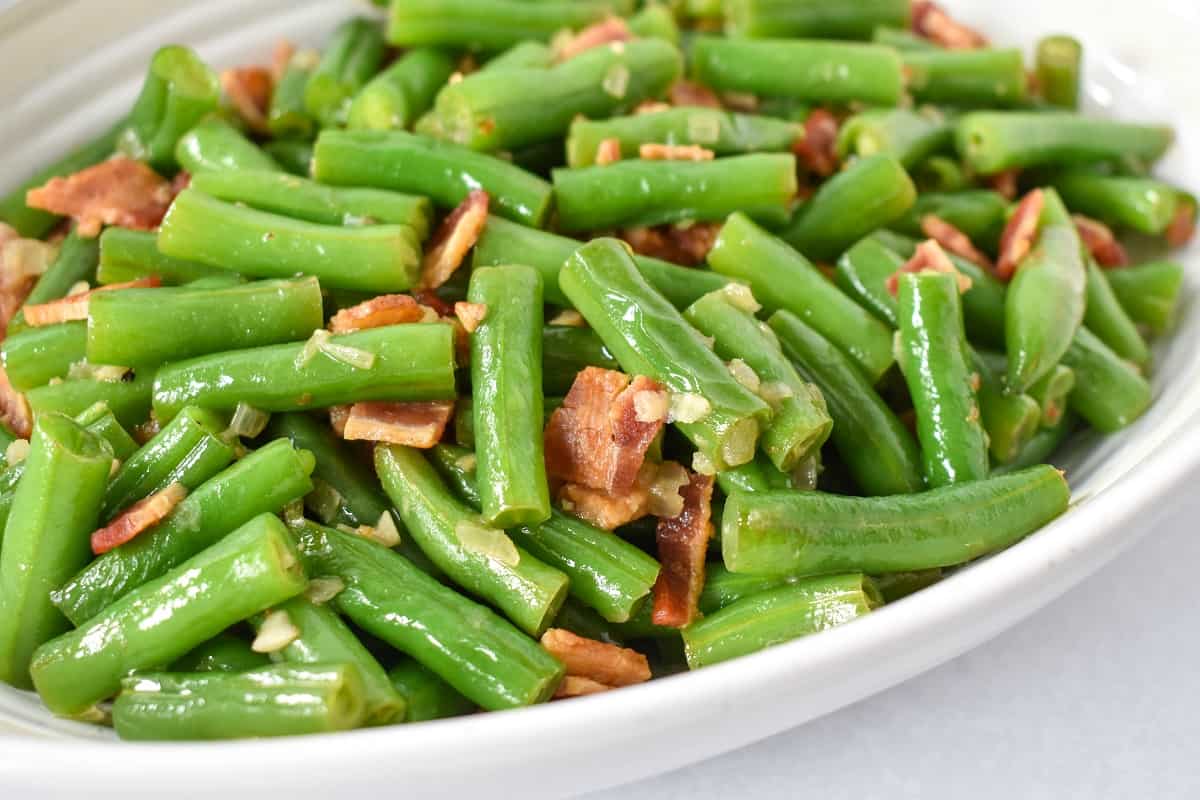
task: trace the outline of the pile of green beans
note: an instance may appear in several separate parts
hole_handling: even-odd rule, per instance
[[[851,622],[1038,532],[1069,510],[1071,491],[1054,459],[1078,431],[1122,432],[1151,407],[1156,340],[1171,332],[1184,300],[1185,269],[1165,254],[1196,224],[1197,197],[1153,170],[1175,140],[1171,128],[1079,114],[1083,46],[1065,34],[1042,38],[1032,61],[1003,45],[950,50],[919,32],[910,0],[375,0],[387,13],[344,20],[319,49],[283,54],[256,109],[190,47],[169,44],[153,54],[136,100],[118,122],[0,197],[0,242],[27,237],[50,260],[24,296],[4,296],[0,344],[8,428],[0,425],[0,680],[37,693],[53,714],[110,724],[121,739],[174,741],[325,733],[522,707],[569,695],[580,676],[552,653],[557,628],[592,640],[597,669],[614,643],[645,654],[655,675],[716,664]],[[95,167],[120,154],[160,174],[161,222],[100,231],[29,204],[27,191]],[[1140,264],[1091,252],[1079,215],[1108,227]],[[563,453],[624,463],[562,465]],[[683,602],[688,624],[662,625]],[[594,396],[599,379],[628,393]],[[563,480],[603,472],[590,486]]]

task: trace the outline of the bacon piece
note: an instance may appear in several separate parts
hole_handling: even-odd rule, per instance
[[[328,409],[330,422],[331,427],[337,436],[344,439],[345,429],[350,413],[352,406],[347,404],[332,406]]]
[[[170,189],[172,194],[172,200],[190,186],[191,180],[191,174],[185,170],[180,170],[172,180]]]
[[[985,269],[990,271],[994,268],[990,259],[975,247],[967,235],[952,224],[934,215],[930,214],[924,216],[921,221],[922,232],[928,237],[936,241],[945,251],[961,257]]]
[[[793,151],[807,170],[821,177],[829,177],[838,169],[838,158],[836,150],[836,143],[839,127],[837,119],[827,108],[817,108],[810,112],[804,124],[804,136],[793,143]]]
[[[390,294],[379,296],[339,311],[329,321],[329,331],[339,334],[391,325],[421,322],[426,316],[417,300],[406,294]]]
[[[388,402],[372,401],[355,403],[350,408],[341,435],[345,440],[361,440],[403,445],[423,449],[431,448],[441,440],[454,411],[454,401],[414,402]]]
[[[721,102],[716,93],[702,84],[686,80],[678,80],[669,89],[669,102],[672,107],[698,107],[719,109],[723,107]]]
[[[971,288],[972,282],[970,278],[960,273],[938,243],[934,240],[928,240],[918,245],[912,258],[888,278],[886,285],[888,292],[893,296],[897,296],[900,273],[918,273],[926,271],[947,273],[956,276],[960,293],[964,293]]]
[[[650,444],[665,424],[665,419],[645,420],[645,413],[639,420],[637,396],[644,392],[663,392],[663,387],[644,375],[632,379],[624,373],[595,367],[588,367],[578,373],[561,407],[553,412],[545,432],[545,455],[548,474],[569,483],[616,493],[624,492],[633,488]]]
[[[156,275],[132,281],[107,285],[61,298],[45,303],[26,306],[24,310],[25,322],[33,328],[67,321],[84,320],[88,318],[89,301],[91,296],[97,293],[133,288],[151,288],[161,286],[161,281]]]
[[[1010,280],[1019,265],[1032,249],[1036,238],[1044,203],[1044,192],[1040,189],[1035,189],[1027,194],[1022,200],[1007,223],[1000,240],[999,255],[996,266],[996,274],[1002,280]]]
[[[678,264],[690,266],[702,264],[715,243],[722,226],[721,222],[701,222],[688,225],[665,225],[653,227],[636,227],[624,229],[618,235],[631,246],[636,253],[661,259]]]
[[[412,292],[413,297],[424,307],[428,308],[439,317],[445,318],[454,316],[453,306],[438,296],[434,291],[427,289],[417,289]]]
[[[623,492],[612,492],[586,487],[578,484],[566,483],[559,489],[557,497],[563,510],[601,529],[610,531],[648,515],[650,511],[651,496],[647,489],[637,486]]]
[[[1103,223],[1076,213],[1072,218],[1083,243],[1099,266],[1106,268],[1122,267],[1129,264],[1128,255],[1109,227]]]
[[[274,89],[274,79],[271,69],[260,66],[244,66],[223,70],[220,75],[221,86],[226,96],[239,116],[251,130],[260,133],[267,133],[267,112]]]
[[[564,677],[553,694],[554,699],[564,699],[601,693],[615,688],[586,678],[568,675]]]
[[[157,419],[152,413],[147,420],[138,425],[134,426],[130,432],[135,441],[144,445],[160,432],[161,427]]]
[[[9,429],[20,438],[29,439],[32,433],[32,413],[24,395],[16,391],[11,384],[4,369],[0,367],[0,419]]]
[[[988,181],[992,189],[1010,201],[1015,200],[1018,194],[1019,188],[1019,183],[1020,169],[1010,169],[995,174],[989,177]]]
[[[564,38],[557,42],[555,48],[557,61],[566,61],[592,48],[631,41],[634,37],[624,19],[617,17],[609,17],[584,29],[572,36]]]
[[[74,218],[77,222],[77,233],[88,238],[97,235],[103,225],[113,225],[140,230],[152,230],[159,225],[173,197],[170,183],[141,162],[119,155],[66,177],[56,177],[40,187],[29,190],[26,196],[27,206]]]
[[[621,687],[648,681],[651,677],[649,663],[644,655],[634,650],[579,636],[567,630],[559,628],[548,628],[541,638],[541,646],[565,665],[567,675],[584,678],[609,687]]]
[[[486,224],[489,205],[489,196],[484,190],[472,190],[459,206],[443,221],[423,259],[420,283],[422,288],[435,289],[445,283],[460,266],[466,254],[476,243]]]
[[[704,161],[714,160],[715,152],[697,145],[673,145],[658,143],[644,143],[639,146],[639,157],[644,160]]]
[[[602,140],[598,145],[595,160],[596,166],[603,166],[615,163],[622,158],[621,146],[620,139],[613,137]]]
[[[1165,237],[1168,245],[1174,248],[1182,247],[1188,244],[1195,233],[1197,222],[1197,204],[1189,198],[1181,198],[1175,214],[1165,233]]]
[[[0,342],[5,338],[8,325],[24,303],[41,275],[45,272],[56,256],[58,248],[47,242],[20,237],[16,230],[0,223]]]
[[[188,490],[183,484],[175,483],[135,503],[122,512],[107,525],[91,534],[91,547],[94,555],[100,555],[133,539],[141,533],[162,521],[188,494]]]
[[[988,41],[983,35],[971,28],[955,20],[934,3],[927,0],[914,0],[912,7],[912,28],[917,34],[948,49],[976,49],[988,47]]]
[[[467,333],[473,333],[486,317],[488,308],[486,304],[459,301],[454,304],[454,313]]]
[[[656,531],[658,553],[662,568],[654,586],[652,621],[657,625],[680,628],[687,625],[699,616],[698,602],[705,578],[705,563],[709,540],[714,532],[711,522],[711,501],[714,483],[714,477],[693,473],[687,485],[683,487],[684,509],[677,517],[660,519]]]

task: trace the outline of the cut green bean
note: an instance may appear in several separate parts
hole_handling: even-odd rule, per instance
[[[276,139],[263,144],[263,150],[275,160],[283,170],[299,177],[309,177],[313,154],[313,144],[309,141]]]
[[[240,636],[226,631],[193,649],[170,665],[170,672],[242,672],[269,666],[271,662],[267,655],[253,651],[250,642]]]
[[[171,172],[176,166],[176,145],[184,135],[205,116],[217,110],[220,96],[218,76],[190,49],[176,44],[160,48],[154,55],[139,95],[117,140],[118,149],[131,158],[147,162],[157,170]]]
[[[93,282],[99,261],[99,243],[95,237],[90,238],[82,237],[73,229],[63,241],[57,257],[46,272],[41,275],[34,287],[24,301],[26,305],[40,304],[66,296],[75,285],[82,281]],[[8,330],[10,334],[15,331],[14,323],[10,322]]]
[[[885,603],[891,603],[904,598],[939,582],[944,576],[943,570],[939,568],[925,570],[894,573],[872,576],[873,580],[880,595]]]
[[[840,129],[837,141],[837,151],[842,160],[851,154],[862,157],[885,153],[895,158],[907,169],[911,169],[937,153],[952,149],[954,140],[954,122],[938,109],[928,106],[920,109],[874,109],[861,112],[847,120]]]
[[[909,27],[877,26],[871,34],[871,41],[877,44],[891,47],[901,52],[937,50],[941,47],[932,41],[916,34]]]
[[[1151,334],[1157,336],[1164,334],[1174,326],[1178,311],[1184,272],[1182,266],[1175,262],[1161,261],[1108,272],[1107,278],[1120,303],[1135,322],[1148,328]]]
[[[225,171],[246,169],[278,171],[282,168],[268,155],[229,123],[217,117],[209,117],[188,131],[180,138],[175,150],[175,156],[181,167],[194,174],[209,171]]]
[[[1116,226],[1123,226],[1151,236],[1162,235],[1170,225],[1176,214],[1179,198],[1178,191],[1169,185],[1157,180],[1142,177],[1105,175],[1083,170],[1072,170],[1053,177],[1052,184],[1058,191],[1063,201],[1071,210]]]
[[[333,32],[317,66],[313,70],[304,90],[305,109],[325,127],[341,126],[346,123],[353,98],[376,73],[384,57],[385,45],[382,30],[376,21],[360,17],[346,20]]]
[[[369,82],[355,96],[347,113],[347,126],[352,129],[405,129],[432,107],[437,94],[456,69],[455,59],[447,52],[427,47],[410,50]]]
[[[10,384],[19,392],[25,392],[48,383],[52,379],[66,377],[72,366],[86,358],[87,323],[83,321],[72,321],[57,324],[31,328],[7,336],[2,345],[3,366]]]
[[[1004,385],[1005,363],[1003,356],[998,357],[994,366],[989,360],[976,356],[973,366],[979,376],[980,384],[977,394],[982,425],[987,435],[988,448],[995,463],[1006,464],[1017,458],[1026,444],[1037,432],[1042,422],[1043,412],[1042,406],[1033,395],[1032,391],[1028,394],[1007,392]]]
[[[701,611],[706,615],[710,615],[742,599],[783,586],[794,581],[788,577],[749,575],[730,572],[721,562],[709,562],[705,568],[705,582],[699,603]]]
[[[1017,49],[972,49],[958,50],[909,51],[902,54],[909,90],[917,101],[968,108],[1002,108],[1020,105],[1026,100],[1028,82],[1022,50]]]
[[[1051,105],[1070,110],[1076,109],[1079,101],[1083,55],[1083,48],[1079,41],[1072,37],[1064,35],[1051,35],[1039,40],[1036,49],[1035,75],[1040,95]]]
[[[1038,404],[1040,411],[1040,427],[1055,427],[1061,424],[1065,418],[1069,397],[1074,388],[1076,380],[1074,370],[1060,364],[1031,386],[1028,393]]]
[[[282,140],[293,140],[302,141],[311,139],[316,127],[315,121],[305,106],[305,91],[311,75],[320,60],[319,54],[312,50],[300,50],[292,55],[273,89],[267,112],[267,127],[272,137]]]
[[[1133,320],[1124,309],[1109,282],[1106,273],[1095,263],[1094,259],[1087,258],[1087,286],[1084,325],[1120,357],[1139,365],[1146,365],[1150,359],[1150,350]]]
[[[729,0],[724,3],[725,28],[728,35],[755,38],[779,37],[786,38],[870,39],[876,27],[907,28],[910,21],[910,8],[907,0],[866,0],[845,4],[825,2],[821,0]]]
[[[35,418],[43,414],[56,412],[72,416],[78,415],[95,404],[102,403],[110,409],[120,425],[128,429],[134,428],[149,419],[153,386],[153,372],[142,372],[127,380],[75,379],[37,387],[26,393],[26,398]]]
[[[716,477],[719,488],[727,495],[737,491],[766,491],[797,488],[790,477],[776,468],[764,454],[759,454],[751,461],[737,467],[719,472]]]
[[[518,43],[490,59],[480,67],[480,71],[490,71],[506,69],[549,68],[554,64],[556,57],[554,49],[544,42],[532,40],[527,40]]]
[[[230,274],[228,270],[164,255],[158,250],[156,233],[109,226],[99,237],[100,251],[97,279],[99,283],[104,284],[127,282],[151,276],[157,276],[163,284],[172,285],[183,284],[215,276]]]
[[[957,158],[943,155],[934,155],[922,163],[914,167],[911,174],[915,184],[921,193],[952,192],[966,191],[974,186],[973,177],[968,175],[961,162]]]
[[[843,292],[892,328],[898,326],[896,298],[886,289],[888,279],[904,266],[907,260],[873,236],[861,240],[843,254],[835,266],[834,282]]]
[[[1137,369],[1115,353],[1098,337],[1086,328],[1081,326],[1063,357],[1061,362],[1075,371],[1076,385],[1069,398],[1070,407],[1093,427],[1104,433],[1112,433],[1128,426],[1143,414],[1153,398],[1150,385]]]
[[[631,33],[638,37],[659,39],[675,45],[679,44],[681,35],[678,23],[673,12],[667,5],[652,3],[643,6],[640,10],[629,17],[627,21]]]
[[[545,0],[538,2],[515,0],[408,0],[391,6],[387,37],[392,45],[408,47],[431,45],[495,52],[508,48],[528,39],[547,41],[561,29],[579,29],[601,20],[612,13],[612,3],[584,0]]]
[[[435,674],[411,658],[405,658],[387,673],[394,688],[405,701],[407,706],[406,721],[412,723],[465,715],[475,711],[475,705],[468,700]]]

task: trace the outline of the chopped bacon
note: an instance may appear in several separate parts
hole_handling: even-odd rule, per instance
[[[1083,243],[1099,266],[1106,268],[1122,267],[1129,264],[1128,255],[1109,227],[1103,223],[1076,213],[1072,218]]]
[[[711,518],[711,501],[714,483],[714,477],[693,473],[687,485],[682,488],[684,509],[677,517],[660,519],[655,531],[661,570],[654,586],[652,621],[657,625],[680,628],[694,621],[699,615],[698,602],[705,578],[705,564],[709,540],[713,533]]]
[[[1195,233],[1197,222],[1197,204],[1190,198],[1181,198],[1175,214],[1165,233],[1165,237],[1169,246],[1177,248],[1187,245]]]
[[[185,170],[180,170],[171,181],[171,189],[172,199],[177,196],[190,186],[191,180],[191,174]]]
[[[288,68],[295,53],[295,47],[292,42],[286,39],[280,39],[273,48],[270,71],[272,78],[275,83],[281,81]]]
[[[589,679],[609,687],[621,687],[643,682],[652,678],[648,661],[644,655],[634,650],[580,636],[562,628],[549,628],[540,639],[542,647],[565,665],[567,675]]]
[[[926,236],[936,241],[946,251],[973,263],[987,270],[992,271],[993,267],[991,260],[974,246],[969,237],[957,227],[935,215],[930,214],[924,216],[921,220],[921,229]]]
[[[564,699],[600,693],[613,689],[613,687],[582,677],[568,675],[564,677],[556,689],[554,699]]]
[[[121,513],[104,527],[93,532],[91,536],[91,547],[94,555],[100,555],[133,539],[141,533],[162,521],[189,493],[184,484],[174,483],[166,488],[135,503]]]
[[[995,174],[989,177],[988,181],[992,189],[1009,201],[1015,200],[1018,194],[1020,169],[1010,169]]]
[[[412,296],[401,294],[391,294],[379,296],[339,311],[329,321],[329,331],[339,334],[391,325],[421,322],[426,315],[421,306]]]
[[[804,136],[793,143],[793,151],[807,170],[821,177],[829,177],[838,169],[838,160],[836,148],[839,126],[837,119],[830,111],[824,108],[817,108],[810,112],[804,124]]]
[[[488,308],[486,304],[466,302],[459,301],[454,304],[454,313],[467,333],[473,333],[487,316]]]
[[[88,315],[90,297],[97,293],[133,288],[152,288],[160,286],[161,282],[156,275],[132,281],[107,285],[54,300],[46,303],[26,306],[24,310],[25,322],[33,328],[67,321],[86,320]]]
[[[416,402],[387,402],[373,401],[356,403],[350,407],[341,435],[343,439],[383,442],[425,449],[435,446],[442,438],[446,427],[453,415],[454,401]]]
[[[999,278],[1006,281],[1011,279],[1020,263],[1028,256],[1035,242],[1044,204],[1044,192],[1040,189],[1035,189],[1027,194],[1022,200],[1007,223],[1000,240],[999,255],[996,266],[996,273]]]
[[[103,225],[113,225],[140,230],[152,230],[160,223],[173,197],[170,183],[141,162],[119,155],[66,177],[55,177],[42,186],[28,191],[26,197],[27,206],[75,218],[79,235],[89,237],[97,235]]]
[[[583,29],[576,34],[558,41],[555,46],[556,56],[559,61],[566,61],[580,54],[596,47],[631,41],[634,37],[624,19],[617,17],[609,17]]]
[[[489,205],[489,196],[484,190],[471,190],[468,195],[441,224],[425,254],[422,265],[420,284],[423,288],[436,289],[445,283],[459,267],[467,253],[476,243],[486,224]]]
[[[964,293],[971,288],[972,282],[970,278],[960,273],[938,243],[931,239],[919,244],[912,258],[888,278],[886,286],[889,293],[896,297],[898,291],[900,274],[907,273],[915,274],[927,271],[946,273],[956,276],[960,293]]]
[[[130,432],[135,441],[144,445],[160,432],[161,427],[156,417],[152,413],[149,418],[140,424],[134,426]]]
[[[14,389],[11,384],[4,369],[0,367],[0,420],[15,434],[20,438],[29,439],[32,433],[32,413],[25,396]]]
[[[721,222],[704,222],[687,225],[665,225],[653,227],[638,227],[623,229],[618,235],[631,246],[636,253],[661,259],[674,263],[690,266],[702,264],[715,243],[722,226]]]
[[[454,311],[452,305],[444,300],[431,290],[425,289],[419,289],[412,292],[413,297],[422,305],[429,308],[440,317],[446,318],[454,316]]]
[[[621,146],[620,139],[613,137],[602,140],[598,145],[595,160],[596,166],[603,166],[615,163],[622,158]]]
[[[610,531],[648,515],[650,511],[651,495],[645,487],[637,486],[623,492],[612,492],[590,488],[576,484],[566,483],[559,489],[557,497],[563,510],[601,529]]]
[[[555,410],[545,430],[545,455],[548,473],[555,478],[587,487],[613,492],[624,492],[633,488],[650,444],[665,424],[665,419],[639,420],[637,396],[644,392],[663,392],[662,386],[644,375],[632,379],[624,373],[589,366],[578,373],[561,407]]]
[[[696,145],[673,145],[658,143],[644,143],[639,146],[639,157],[644,160],[706,161],[713,160],[716,154],[712,150]]]
[[[678,80],[671,87],[669,91],[669,101],[671,106],[678,107],[699,107],[717,109],[722,109],[722,104],[715,92],[701,84],[686,80]]]
[[[337,436],[344,439],[345,430],[352,406],[347,404],[332,406],[328,409],[331,427]]]
[[[912,7],[912,29],[919,35],[948,49],[976,49],[988,47],[988,41],[983,35],[971,28],[955,20],[934,3],[927,0],[914,0]]]
[[[260,133],[267,133],[267,112],[274,88],[274,78],[270,68],[259,66],[244,66],[223,70],[220,75],[221,86],[226,96],[239,116],[251,130]]]
[[[49,243],[20,237],[16,230],[0,223],[0,342],[5,338],[8,325],[24,303],[41,275],[54,259],[57,248]]]

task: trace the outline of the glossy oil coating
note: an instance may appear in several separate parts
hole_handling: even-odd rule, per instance
[[[236,171],[245,169],[254,170],[281,171],[281,167],[265,152],[229,123],[216,116],[205,119],[181,136],[175,148],[176,158],[182,168],[192,173]]]

